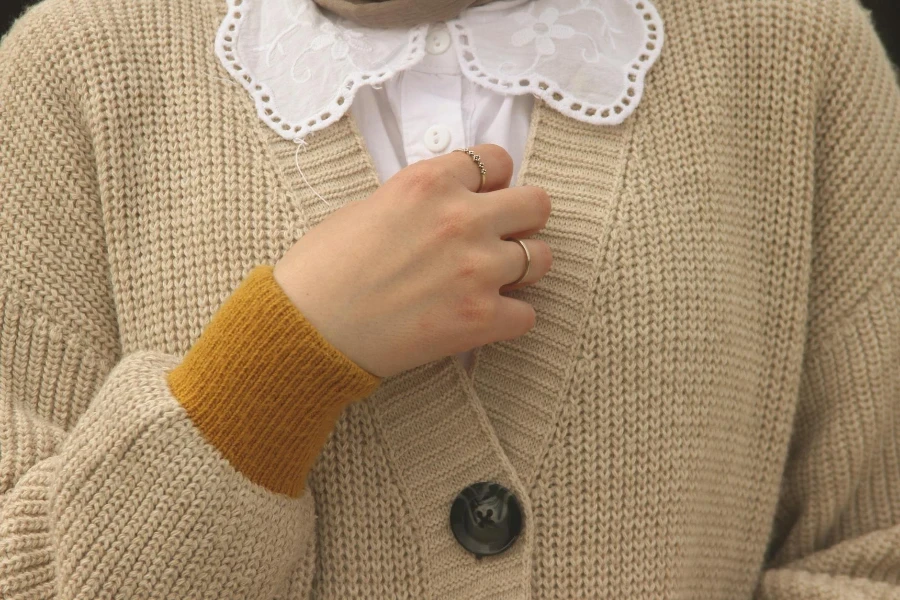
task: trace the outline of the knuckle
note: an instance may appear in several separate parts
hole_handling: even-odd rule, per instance
[[[462,203],[452,202],[454,203],[447,202],[437,213],[437,218],[435,228],[435,236],[441,241],[460,238],[471,228],[473,216],[471,208]]]
[[[418,199],[426,199],[442,188],[443,182],[443,173],[437,168],[432,165],[426,164],[417,164],[405,169],[401,182],[406,191],[406,195]]]
[[[495,307],[494,302],[488,298],[484,294],[474,293],[470,293],[462,296],[456,308],[456,314],[458,318],[467,323],[474,325],[482,325],[490,322],[494,319]]]
[[[477,149],[483,160],[487,169],[491,170],[495,173],[500,172],[507,173],[511,173],[513,169],[513,159],[507,150],[503,147],[499,145],[491,143],[487,143],[478,146]]]
[[[478,279],[480,274],[484,272],[487,266],[487,258],[483,253],[475,251],[470,251],[459,259],[456,268],[456,277],[458,281],[465,282],[470,282]]]

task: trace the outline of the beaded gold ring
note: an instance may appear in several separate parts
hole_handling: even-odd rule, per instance
[[[481,177],[481,183],[475,193],[479,192],[483,189],[486,179],[486,169],[481,159],[480,155],[476,154],[471,150],[467,148],[459,148],[452,151],[457,152],[463,152],[470,156],[479,168]]]

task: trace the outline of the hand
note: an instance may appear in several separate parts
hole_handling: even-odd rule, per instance
[[[503,148],[495,145],[473,146],[488,171],[483,190],[475,193],[482,180],[478,167],[466,153],[456,152],[415,163],[398,172],[368,198],[349,204],[331,214],[297,241],[274,266],[275,279],[309,322],[334,346],[361,367],[376,376],[387,377],[443,357],[496,341],[514,339],[527,333],[536,323],[532,305],[500,294],[539,281],[550,270],[552,258],[549,246],[541,240],[524,240],[532,259],[526,278],[516,286],[507,285],[521,276],[526,264],[523,248],[507,237],[523,238],[544,229],[552,208],[548,194],[538,186],[509,187],[513,160]]]

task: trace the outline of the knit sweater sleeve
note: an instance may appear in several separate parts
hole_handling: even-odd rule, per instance
[[[814,46],[821,49],[821,81],[816,121],[815,200],[813,219],[813,255],[807,340],[792,440],[766,569],[756,595],[761,599],[900,598],[900,92],[895,75],[867,17],[855,1],[837,0],[822,5],[832,7],[831,30]]]
[[[83,118],[86,86],[69,62],[73,52],[67,3],[53,1],[32,8],[0,43],[0,597],[13,598],[195,598],[306,597],[315,565],[315,512],[312,492],[302,489],[305,476],[338,413],[346,404],[371,393],[379,381],[328,344],[295,309],[273,279],[270,265],[256,265],[225,301],[184,356],[149,350],[125,354],[120,350],[115,302],[104,241],[102,186],[95,169],[91,129],[102,125]]]

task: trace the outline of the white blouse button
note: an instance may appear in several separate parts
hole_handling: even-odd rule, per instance
[[[427,52],[434,55],[443,54],[450,47],[451,39],[450,33],[445,25],[441,24],[433,27],[429,32],[426,38],[426,43],[425,47]]]
[[[424,141],[426,148],[435,153],[441,152],[449,146],[451,139],[451,132],[449,128],[443,125],[433,125],[425,132]]]

